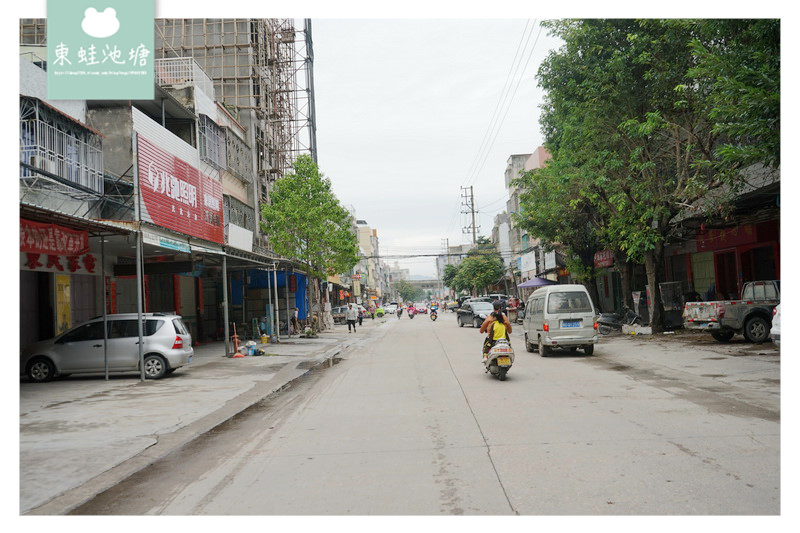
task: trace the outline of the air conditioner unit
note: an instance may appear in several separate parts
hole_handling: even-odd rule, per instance
[[[30,157],[30,164],[32,167],[46,171],[50,173],[56,174],[58,170],[57,162],[45,157],[38,155],[34,155]]]

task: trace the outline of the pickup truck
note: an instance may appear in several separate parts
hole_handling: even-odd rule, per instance
[[[737,333],[743,334],[749,342],[758,343],[766,341],[769,337],[774,306],[780,304],[780,281],[755,281],[746,283],[743,288],[741,300],[701,302],[689,302],[685,304],[684,314],[684,326],[688,329],[708,330],[717,341],[727,342]]]

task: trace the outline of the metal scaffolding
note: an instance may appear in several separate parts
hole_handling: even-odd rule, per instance
[[[250,110],[255,113],[256,123],[252,124],[256,158],[256,174],[263,180],[272,181],[290,171],[294,161],[300,154],[308,153],[316,160],[313,102],[313,59],[310,21],[305,21],[303,31],[296,31],[294,19],[156,19],[155,55],[163,58],[192,57],[212,79],[217,99],[238,119]]]

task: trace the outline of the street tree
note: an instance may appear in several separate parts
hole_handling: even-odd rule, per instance
[[[504,272],[502,259],[492,243],[485,237],[480,237],[477,241],[476,246],[470,250],[458,266],[456,274],[453,279],[453,287],[456,291],[469,290],[473,296],[490,285],[499,281],[503,276]]]
[[[692,23],[658,20],[567,20],[546,23],[553,33],[566,42],[562,48],[551,53],[539,70],[539,84],[546,92],[542,122],[547,146],[560,167],[574,169],[562,179],[574,181],[579,196],[600,212],[603,223],[596,233],[600,241],[624,252],[631,260],[644,262],[650,289],[651,321],[656,332],[663,327],[663,310],[659,293],[659,282],[663,280],[664,243],[682,230],[674,218],[708,196],[710,191],[733,186],[733,175],[717,172],[719,135],[711,116],[711,80],[692,74],[699,61],[693,52],[698,41],[703,42],[702,20]],[[728,200],[731,196],[718,195],[720,201]]]
[[[298,260],[305,266],[310,277],[317,282],[327,276],[349,271],[357,264],[359,251],[357,240],[352,228],[352,216],[340,203],[332,191],[330,180],[320,173],[317,165],[309,155],[302,155],[293,163],[293,171],[276,181],[270,196],[270,202],[261,206],[261,230],[268,238],[273,249],[277,254]],[[309,303],[314,309],[314,301]]]
[[[734,171],[755,164],[761,164],[772,169],[779,169],[780,162],[780,19],[724,19],[703,21],[697,25],[701,36],[691,41],[692,51],[697,59],[697,64],[691,71],[691,75],[704,80],[710,87],[709,101],[711,106],[710,117],[714,122],[714,131],[724,138],[717,148],[718,170],[722,172]],[[676,21],[675,23],[694,24],[694,21]]]
[[[599,300],[595,280],[598,273],[594,267],[594,253],[604,247],[600,241],[600,233],[606,222],[601,211],[594,207],[582,190],[581,174],[565,159],[569,154],[565,153],[563,157],[551,161],[543,168],[525,172],[512,183],[520,189],[520,212],[513,215],[516,225],[545,242],[562,249],[566,262],[565,266],[576,280],[586,286],[596,304]]]
[[[419,300],[423,294],[423,291],[419,288],[414,286],[406,280],[399,280],[393,283],[393,287],[398,293],[404,302],[413,302]]]

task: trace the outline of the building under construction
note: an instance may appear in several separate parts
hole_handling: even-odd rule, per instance
[[[166,59],[192,58],[211,79],[214,90],[205,92],[213,95],[249,131],[254,157],[253,167],[259,183],[256,195],[262,202],[268,198],[270,183],[287,172],[298,155],[308,153],[316,160],[313,90],[313,52],[310,20],[304,20],[302,29],[297,30],[294,19],[155,19],[155,57]],[[201,82],[189,63],[159,61],[156,73],[157,83],[163,86],[176,86]],[[22,19],[20,25],[21,44],[42,45],[46,43],[46,19]]]
[[[155,56],[166,59],[191,57],[212,80],[216,97],[250,133],[250,144],[253,148],[255,173],[259,183],[257,194],[261,201],[267,200],[270,182],[287,172],[298,155],[308,152],[316,161],[313,91],[313,58],[310,20],[305,20],[303,30],[297,31],[294,19],[156,19]],[[163,77],[163,73],[156,72],[157,77]]]

